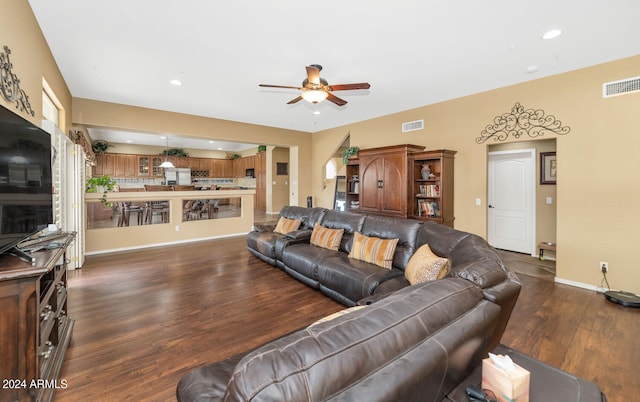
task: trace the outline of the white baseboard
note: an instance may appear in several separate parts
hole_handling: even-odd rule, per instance
[[[580,288],[589,290],[597,292],[601,292],[603,288],[583,283],[565,279],[557,277],[554,278],[554,282],[567,285]]]

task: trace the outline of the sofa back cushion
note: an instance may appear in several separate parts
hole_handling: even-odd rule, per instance
[[[377,237],[385,239],[398,239],[393,260],[393,267],[404,270],[409,260],[417,248],[416,245],[417,236],[422,226],[421,222],[416,220],[372,215],[367,215],[364,222],[361,232],[364,236]]]
[[[486,241],[477,235],[470,234],[458,243],[453,249],[450,256],[451,264],[451,274],[465,279],[474,283],[482,289],[495,286],[507,279],[507,270],[498,254],[490,247]]]
[[[447,226],[430,221],[425,221],[419,233],[417,240],[417,246],[419,247],[424,244],[428,244],[432,251],[439,256],[444,257],[449,257],[451,251],[458,243],[469,235],[469,233],[456,230]]]
[[[319,323],[271,342],[247,354],[235,367],[223,400],[235,401],[258,400],[316,401],[333,399],[377,401],[386,400],[414,400],[428,396],[430,400],[440,400],[466,376],[471,368],[480,363],[490,330],[499,311],[499,307],[482,299],[480,291],[469,282],[456,278],[448,278],[405,288],[374,304],[326,322]]]
[[[317,207],[313,208],[308,208],[296,206],[284,206],[281,210],[279,216],[295,220],[300,220],[301,224],[299,228],[301,230],[306,229],[311,230],[316,222],[319,222],[327,211],[326,209]]]
[[[320,224],[324,227],[332,229],[344,229],[344,230],[339,250],[343,252],[349,253],[351,249],[353,233],[357,231],[361,231],[365,219],[365,215],[359,213],[343,212],[332,210],[328,210],[323,216]]]

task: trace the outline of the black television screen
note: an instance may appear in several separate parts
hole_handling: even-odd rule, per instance
[[[25,238],[47,227],[48,223],[53,223],[52,179],[52,150],[50,134],[0,105],[0,253],[5,252]]]

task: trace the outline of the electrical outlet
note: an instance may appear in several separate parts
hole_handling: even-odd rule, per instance
[[[608,273],[608,262],[602,261],[600,263],[600,271],[603,273]]]

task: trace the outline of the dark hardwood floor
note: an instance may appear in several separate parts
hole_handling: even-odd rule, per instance
[[[344,307],[249,254],[246,249],[246,236],[242,236],[188,244],[87,257],[84,268],[69,272],[69,315],[77,321],[61,374],[69,388],[57,390],[55,401],[174,401],[177,381],[190,370],[249,349],[310,323]],[[557,367],[597,382],[613,402],[635,400],[640,387],[636,367],[640,359],[639,337],[640,329],[639,311],[611,304],[595,293],[554,283],[550,278],[520,275],[524,287],[504,337],[503,343]]]

